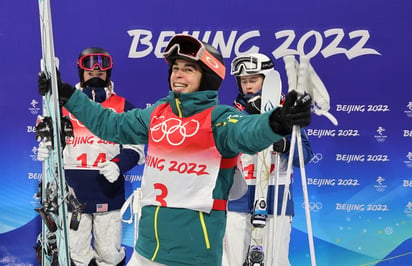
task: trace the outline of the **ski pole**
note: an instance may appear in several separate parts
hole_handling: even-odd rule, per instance
[[[274,185],[274,189],[273,196],[274,194],[273,207],[273,218],[272,225],[270,222],[268,223],[269,227],[269,231],[267,241],[268,244],[267,253],[268,254],[266,262],[270,265],[277,265],[273,263],[273,259],[277,264],[277,257],[274,255],[278,249],[280,242],[279,231],[277,227],[278,217],[277,215],[278,211],[278,197],[279,191],[280,161],[280,156],[278,152],[276,152],[275,159],[275,172]]]
[[[290,150],[291,151],[289,155],[287,172],[287,176],[291,175],[293,164],[293,156],[297,138],[299,160],[301,172],[302,186],[305,209],[305,214],[307,225],[308,237],[311,261],[311,265],[315,266],[316,262],[314,249],[312,228],[310,214],[308,195],[304,162],[300,126],[294,125],[292,131]],[[285,56],[284,59],[286,72],[288,77],[289,91],[295,90],[299,93],[304,94],[307,84],[309,64],[309,58],[305,56],[300,56],[299,73],[296,73],[296,68],[297,64],[294,56]],[[285,186],[282,205],[282,215],[284,215],[286,210],[286,204],[287,196],[289,193],[289,186]]]
[[[311,265],[314,266],[316,265],[316,262],[314,246],[312,229],[310,213],[309,204],[308,192],[307,188],[305,167],[303,154],[301,134],[299,126],[294,126],[293,128],[296,132],[297,141],[298,147],[299,160],[301,172],[301,178],[304,201],[305,211],[307,225],[307,229],[311,261]],[[299,70],[298,77],[297,92],[303,94],[305,91],[307,84],[308,75],[309,69],[309,57],[301,55],[300,58]]]
[[[285,63],[285,68],[287,76],[288,82],[288,92],[293,91],[291,90],[296,90],[297,77],[296,68],[296,62],[294,56],[290,55],[283,58]],[[281,214],[279,216],[284,217],[286,213],[287,197],[289,193],[289,185],[285,184],[282,199]],[[287,178],[291,176],[293,164],[293,153],[295,152],[290,152],[288,157],[287,174],[286,172]],[[294,151],[296,140],[296,131],[292,130],[290,149],[290,151]],[[279,253],[279,249],[275,249],[275,266],[278,262]],[[284,230],[282,222],[279,229],[280,233]],[[281,244],[279,239],[277,241],[277,247]]]

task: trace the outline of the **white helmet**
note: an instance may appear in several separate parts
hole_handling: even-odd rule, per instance
[[[267,56],[263,54],[259,53],[252,53],[238,56],[232,60],[231,65],[231,75],[236,76],[237,81],[237,85],[240,93],[243,97],[242,89],[240,83],[240,77],[250,75],[261,74],[265,76],[262,89],[267,86],[269,86],[277,90],[275,94],[281,95],[281,81],[279,73],[274,69],[274,64],[272,60]]]
[[[234,58],[231,64],[231,75],[240,76],[259,74],[263,74],[264,75],[269,71],[274,69],[274,65],[271,59],[264,54],[256,53],[248,54],[238,56],[238,57]]]

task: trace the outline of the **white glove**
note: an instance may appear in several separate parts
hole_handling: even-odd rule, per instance
[[[50,154],[50,150],[52,145],[52,142],[50,141],[41,141],[39,144],[38,150],[37,153],[37,158],[39,161],[43,161],[47,159],[48,158]]]
[[[115,182],[119,177],[120,175],[120,170],[117,164],[111,161],[107,161],[105,162],[100,164],[99,166],[99,170],[100,174],[104,175],[107,180],[111,183]]]

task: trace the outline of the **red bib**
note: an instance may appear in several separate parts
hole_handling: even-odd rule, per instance
[[[214,203],[212,194],[215,186],[220,166],[221,156],[215,145],[211,124],[211,115],[213,107],[187,118],[180,118],[173,113],[169,104],[162,104],[155,108],[151,116],[148,150],[146,160],[146,164],[141,186],[143,195],[142,206],[149,205],[191,209],[210,213]]]
[[[113,159],[120,151],[120,145],[107,141],[102,140],[89,131],[81,122],[64,108],[63,109],[63,115],[69,117],[73,125],[74,134],[74,138],[68,139],[64,151],[64,165],[65,169],[89,169],[96,170],[98,163]],[[125,98],[113,94],[110,98],[100,104],[105,108],[108,108],[118,113],[124,112]]]

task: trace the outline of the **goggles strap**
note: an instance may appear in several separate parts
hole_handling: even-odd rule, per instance
[[[215,73],[223,80],[225,76],[225,66],[215,57],[208,51],[205,49],[200,59],[203,63]]]
[[[237,75],[242,73],[242,70],[248,74],[254,74],[259,72],[263,70],[271,69],[274,66],[272,61],[262,61],[258,58],[251,56],[245,56],[237,59],[231,64],[231,74],[233,75]]]

